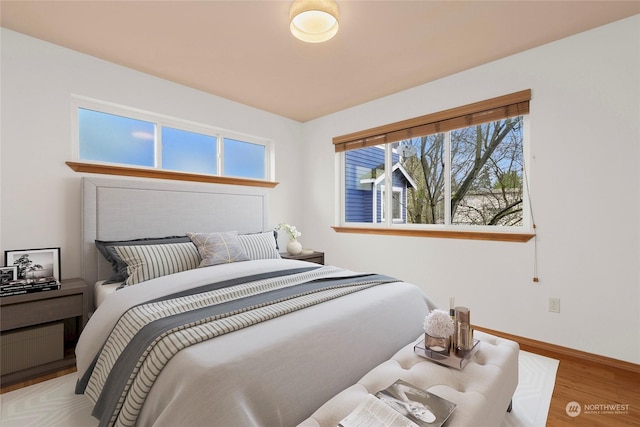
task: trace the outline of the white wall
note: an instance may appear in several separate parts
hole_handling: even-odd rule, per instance
[[[327,262],[355,269],[383,272],[419,285],[443,307],[448,307],[448,298],[455,295],[457,304],[470,307],[474,324],[501,331],[636,363],[640,362],[640,278],[639,273],[640,243],[640,167],[640,19],[639,15],[427,84],[303,124],[306,201],[304,205],[303,244],[325,251]],[[538,235],[537,243],[539,283],[534,283],[534,242],[522,243],[485,242],[408,237],[392,237],[335,233],[331,228],[335,217],[335,162],[331,137],[527,89],[532,88],[531,113],[531,194]],[[561,298],[561,314],[548,313],[548,297]]]
[[[71,159],[71,95],[75,94],[137,108],[273,140],[277,157],[276,180],[281,182],[270,194],[270,221],[274,226],[283,221],[301,222],[297,200],[302,188],[299,177],[302,165],[297,160],[300,156],[301,123],[287,119],[141,73],[8,30],[1,29],[1,119],[0,192],[1,196],[0,250],[48,247],[61,247],[63,278],[80,277],[80,181],[82,174],[75,173],[64,164]]]

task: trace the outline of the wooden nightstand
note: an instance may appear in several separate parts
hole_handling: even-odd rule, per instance
[[[18,359],[24,352],[26,360],[28,352],[33,352],[33,345],[37,346],[40,339],[52,341],[56,347],[62,346],[63,358],[1,375],[2,386],[74,366],[75,362],[74,348],[78,338],[88,319],[88,288],[85,282],[79,279],[62,280],[60,289],[5,297],[0,298],[0,327],[3,343],[2,353]]]
[[[315,251],[309,254],[304,254],[292,255],[286,252],[280,254],[282,258],[287,259],[291,259],[302,260],[319,264],[324,265],[324,253],[322,252]]]

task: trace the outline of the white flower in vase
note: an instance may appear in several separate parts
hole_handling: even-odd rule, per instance
[[[296,227],[285,223],[281,223],[276,230],[284,230],[288,235],[290,240],[287,246],[287,252],[292,255],[298,255],[302,250],[302,245],[296,239],[303,234],[299,231],[298,231]]]
[[[424,332],[433,337],[439,337],[444,338],[449,337],[455,332],[454,324],[448,312],[441,309],[433,309],[426,317],[424,323]]]

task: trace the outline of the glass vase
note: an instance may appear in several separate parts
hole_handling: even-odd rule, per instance
[[[450,341],[450,337],[435,337],[428,335],[430,334],[425,333],[425,347],[430,350],[437,353],[445,355],[449,354]]]

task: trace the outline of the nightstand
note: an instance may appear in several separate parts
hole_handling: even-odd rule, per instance
[[[308,254],[302,254],[292,255],[286,252],[280,254],[282,258],[287,259],[291,259],[302,260],[319,264],[324,265],[324,252],[313,251],[312,253]]]
[[[0,322],[2,362],[2,374],[1,381],[3,386],[71,367],[75,365],[74,349],[78,338],[88,319],[88,288],[85,282],[80,279],[61,280],[61,289],[4,297],[0,297]]]

